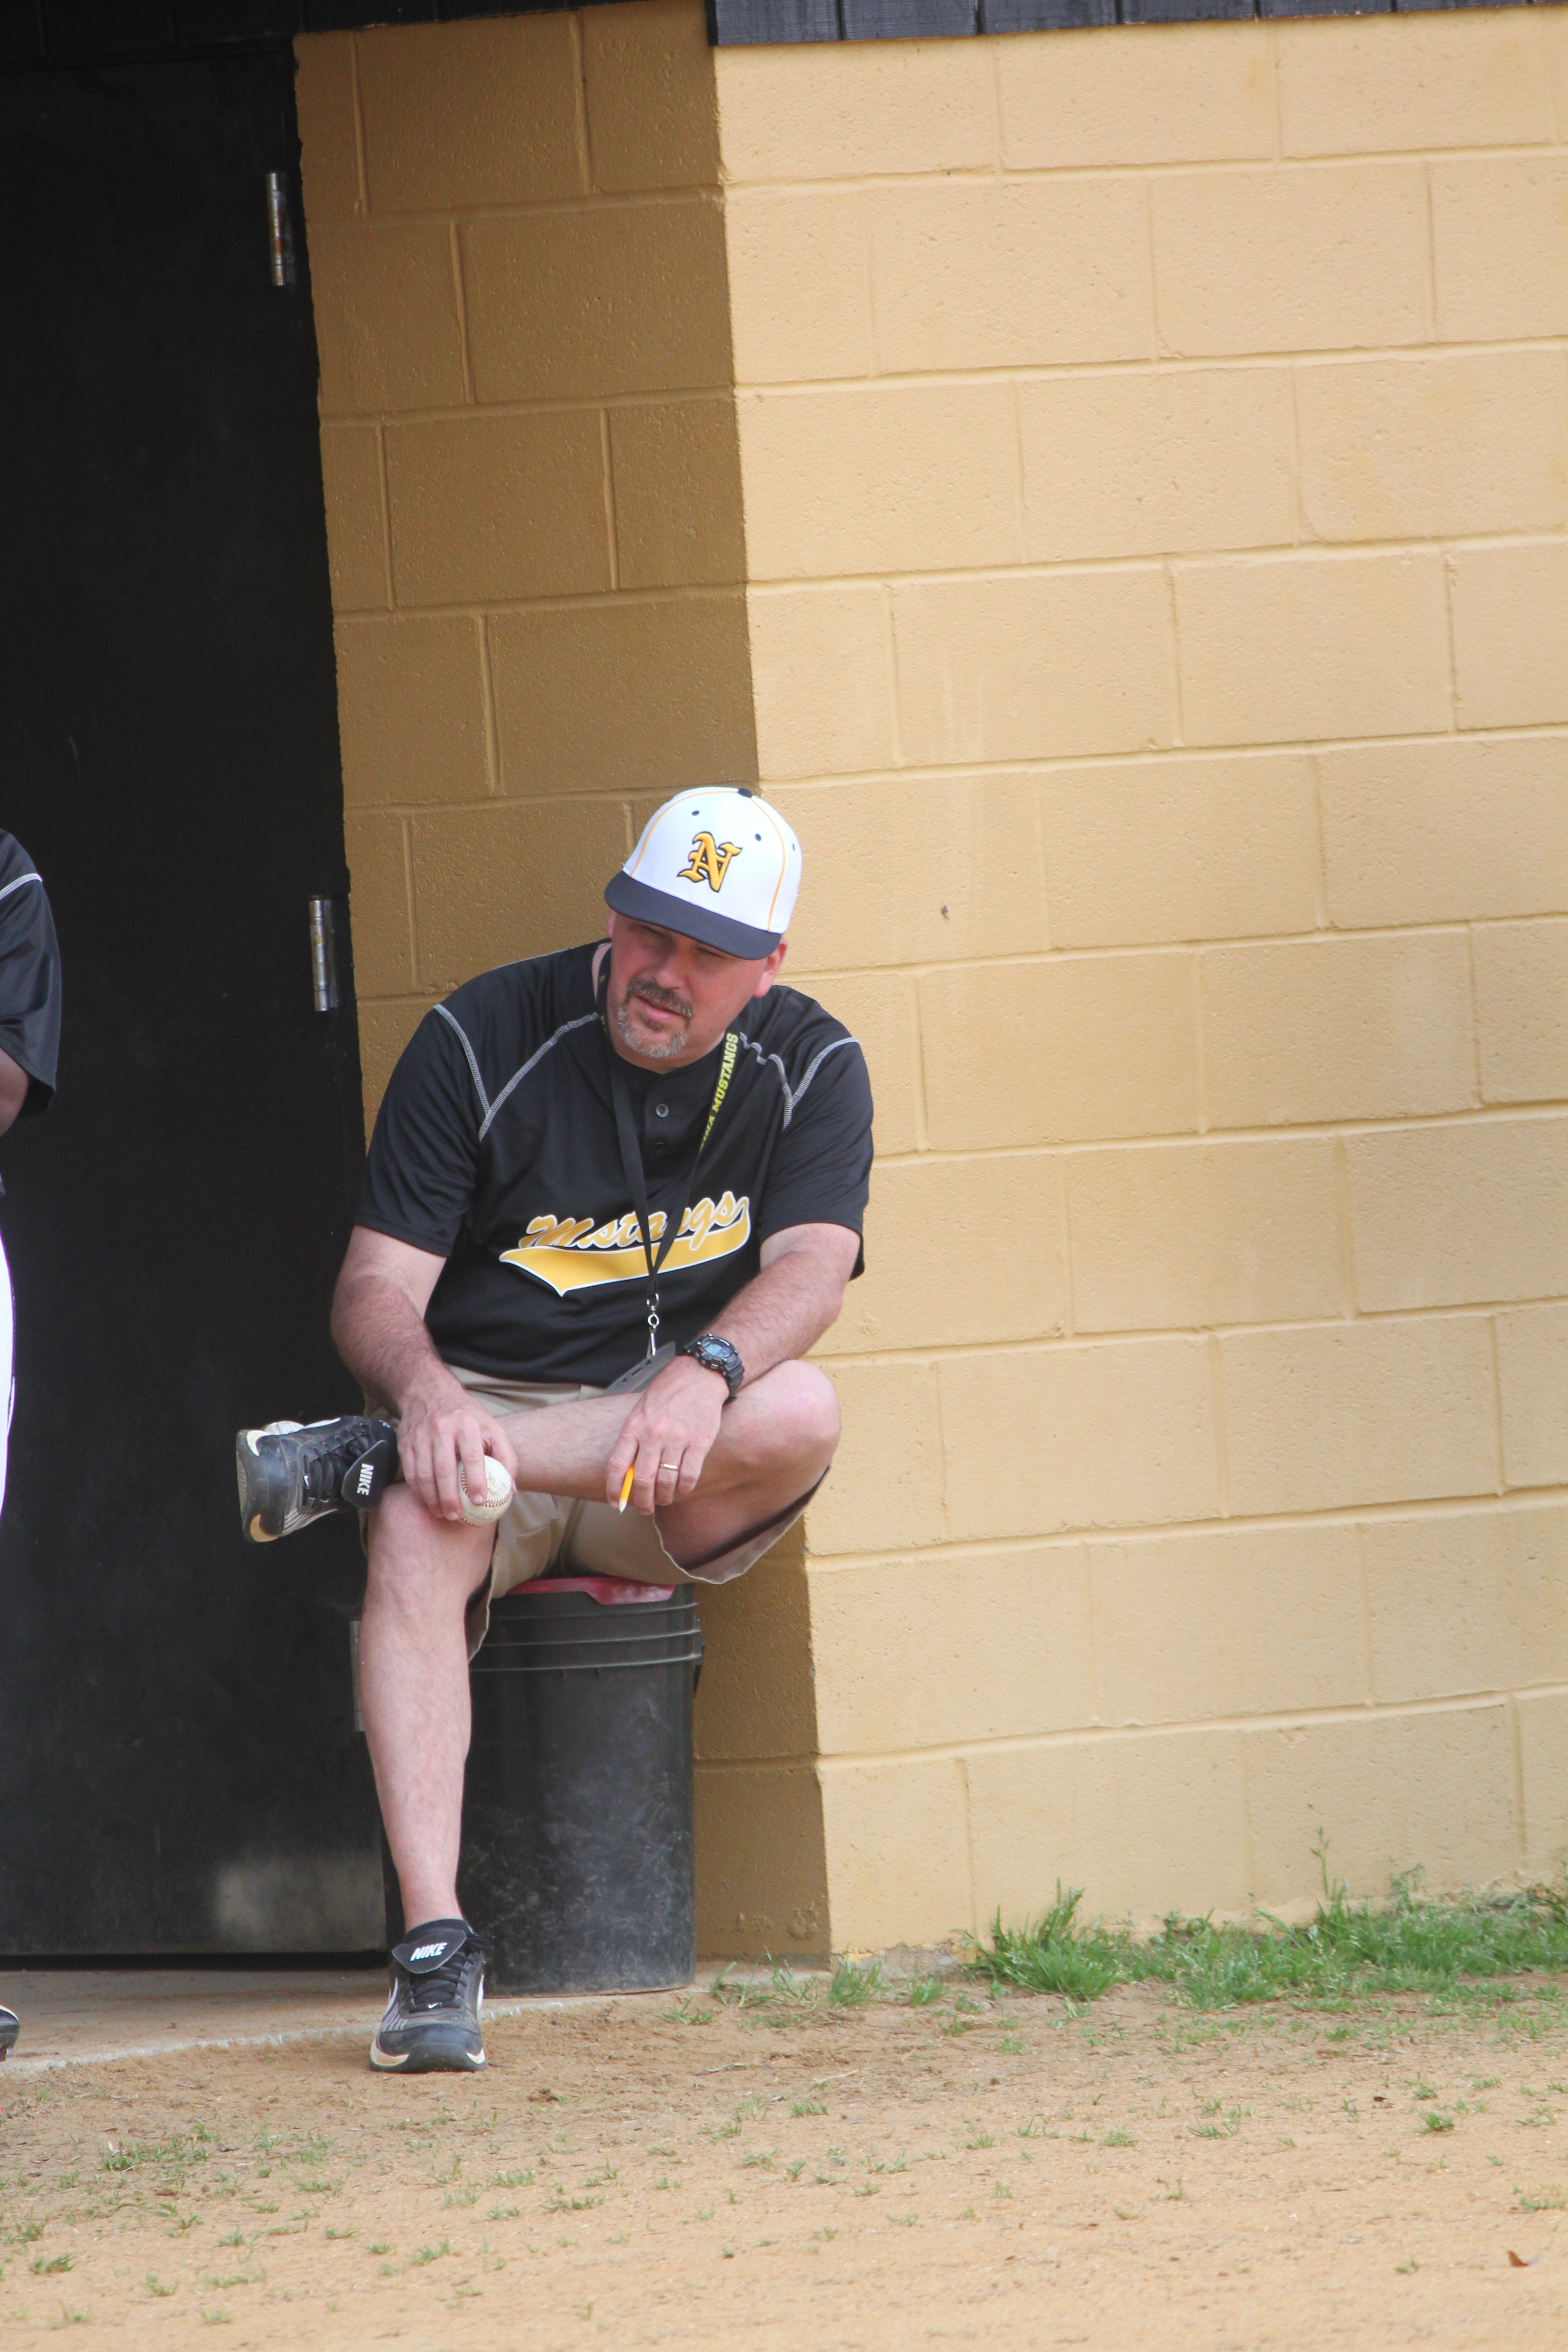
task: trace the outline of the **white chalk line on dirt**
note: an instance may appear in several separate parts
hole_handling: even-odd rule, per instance
[[[73,2066],[158,2057],[202,2050],[279,2047],[367,2035],[374,2032],[380,2012],[369,2012],[363,2018],[323,2025],[271,2031],[187,2036],[161,2042],[90,2048],[73,2052],[10,2058],[0,2074],[0,2090],[7,2081]],[[521,1997],[485,2002],[486,2021],[540,2013],[596,2010],[611,2011],[623,2003],[640,2002],[658,1996],[636,1994]]]

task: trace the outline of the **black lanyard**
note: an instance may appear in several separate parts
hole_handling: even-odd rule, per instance
[[[725,1034],[721,1062],[708,1115],[680,1191],[680,1207],[668,1215],[663,1236],[655,1255],[644,1167],[630,1102],[623,1059],[607,1035],[605,1041],[611,1065],[611,1088],[624,1171],[638,1220],[639,1234],[647,1262],[648,1285],[647,1307],[649,1359],[658,1351],[659,1325],[658,1276],[683,1226],[692,1199],[698,1166],[731,1082],[741,1040],[731,1031]]]

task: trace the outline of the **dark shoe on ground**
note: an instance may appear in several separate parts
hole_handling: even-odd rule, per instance
[[[479,2071],[487,2064],[480,2032],[486,1946],[482,1938],[461,1918],[431,1921],[410,1931],[391,1954],[390,2000],[369,2052],[373,2069],[413,2074],[429,2071]]]
[[[0,2061],[4,2061],[17,2040],[19,2030],[19,2021],[15,2012],[0,2006]]]
[[[377,1505],[398,1467],[396,1427],[391,1423],[362,1416],[352,1416],[305,1425],[284,1421],[237,1433],[237,1472],[243,1531],[253,1542],[268,1542],[292,1532],[323,1516],[346,1509],[368,1511]]]

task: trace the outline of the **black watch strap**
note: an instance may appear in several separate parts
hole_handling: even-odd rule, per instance
[[[711,1332],[699,1335],[679,1349],[679,1353],[694,1359],[706,1368],[720,1373],[726,1382],[730,1400],[737,1393],[744,1379],[744,1367],[738,1352],[729,1341]]]

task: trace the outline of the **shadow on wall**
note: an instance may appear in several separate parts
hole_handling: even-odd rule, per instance
[[[368,1115],[423,1011],[476,971],[599,933],[603,887],[653,805],[682,783],[757,778],[713,69],[701,10],[679,0],[634,6],[304,37],[297,45],[306,215],[321,373],[322,445],[337,629],[341,730]]]

